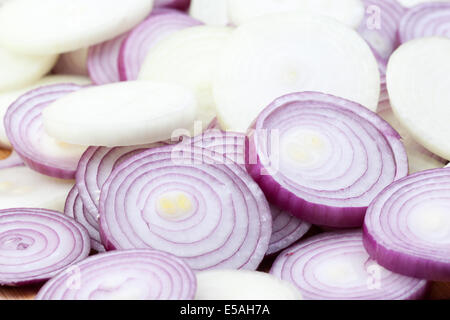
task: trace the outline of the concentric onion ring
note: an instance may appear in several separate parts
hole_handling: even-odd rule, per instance
[[[146,145],[123,147],[108,148],[106,147],[89,147],[82,156],[79,162],[76,174],[76,184],[79,195],[85,208],[96,221],[98,218],[98,208],[101,188],[110,175],[114,168],[118,166],[118,165],[134,155],[144,151],[149,148],[164,145],[157,143],[155,144]]]
[[[78,146],[60,143],[46,134],[43,127],[42,112],[48,105],[60,98],[78,90],[84,87],[74,84],[56,84],[37,88],[23,95],[14,102],[8,109],[4,119],[5,129],[9,140],[16,151],[30,168],[43,174],[58,178],[67,179],[74,179],[76,168],[81,155],[84,151],[85,147]]]
[[[271,206],[272,219],[273,221],[272,234],[269,245],[269,248],[265,255],[270,255],[280,251],[288,247],[300,239],[310,230],[311,224],[303,221],[295,217],[289,213],[281,210],[275,206]]]
[[[89,236],[85,228],[72,219],[54,211],[42,209],[24,209],[12,209],[0,210],[0,285],[21,285],[39,282],[49,279],[68,266],[82,260],[88,256],[90,248],[89,243]]]
[[[74,186],[69,193],[65,203],[64,214],[74,219],[84,226],[87,230],[89,234],[91,241],[91,248],[99,252],[104,252],[105,250],[100,238],[98,220],[98,215],[94,216],[86,210],[80,197],[76,186]]]
[[[87,63],[88,72],[90,77],[95,84],[99,85],[117,82],[119,82],[120,78],[118,64],[118,57],[122,43],[128,35],[128,31],[112,39],[93,46],[89,48]]]
[[[362,225],[366,208],[379,192],[395,180],[404,177],[408,171],[407,155],[398,134],[390,125],[374,113],[356,103],[337,97],[315,92],[292,93],[279,98],[267,107],[258,117],[250,133],[246,164],[248,171],[260,186],[270,201],[281,208],[310,223],[331,227],[358,227]]]
[[[176,10],[166,9],[154,9],[149,17],[132,30],[121,45],[118,60],[118,64],[120,80],[124,81],[137,79],[139,74],[140,69],[149,51],[156,46],[159,42],[175,32],[186,28],[203,24],[186,14]]]
[[[420,299],[427,290],[427,281],[408,277],[393,273],[383,268],[370,258],[364,248],[360,231],[328,233],[315,236],[283,251],[275,261],[270,272],[272,274],[295,285],[300,291],[305,299],[312,300],[397,300]]]
[[[145,151],[124,162],[115,170],[102,188],[100,200],[100,229],[103,242],[107,249],[150,248],[166,251],[182,258],[195,270],[202,270],[214,268],[241,269],[256,269],[267,251],[271,233],[271,219],[269,206],[262,192],[241,166],[233,163],[223,162],[223,156],[213,157],[210,151],[202,148],[192,148],[190,152],[177,151],[172,145]]]
[[[364,245],[371,256],[382,266],[397,273],[419,278],[440,281],[450,281],[450,216],[449,212],[450,202],[450,169],[434,169],[416,173],[394,183],[384,190],[372,203],[368,209],[364,224]]]
[[[130,250],[109,252],[93,256],[66,270],[46,283],[36,296],[36,300],[109,300],[118,299],[123,300],[127,299],[138,300],[184,300],[193,299],[196,291],[196,278],[191,269],[180,259],[167,253],[154,250],[143,249],[141,250]]]
[[[403,43],[418,38],[437,36],[441,36],[450,38],[450,3],[445,3],[434,2],[430,3],[425,3],[414,7],[407,11],[407,12],[403,17],[400,24],[398,33],[400,42]]]

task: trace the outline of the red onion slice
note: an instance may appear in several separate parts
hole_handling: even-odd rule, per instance
[[[157,9],[152,11],[149,17],[132,30],[121,45],[118,60],[120,80],[124,81],[129,80],[137,80],[140,69],[149,51],[161,41],[177,31],[190,27],[203,24],[186,14],[175,10],[167,9]]]
[[[101,242],[99,231],[98,219],[98,215],[92,215],[86,210],[80,197],[76,186],[74,186],[69,193],[65,203],[64,211],[65,215],[69,216],[78,222],[86,228],[89,234],[90,238],[91,248],[99,252],[104,252],[105,249]]]
[[[365,18],[359,28],[358,31],[367,42],[372,49],[377,54],[386,62],[397,46],[397,32],[400,21],[407,10],[395,0],[363,0],[366,10]]]
[[[91,47],[89,49],[87,61],[87,66],[89,75],[93,82],[98,85],[119,82],[120,78],[118,66],[118,60],[120,48],[128,33],[125,33],[114,38]]]
[[[425,293],[427,288],[427,281],[408,277],[393,273],[380,266],[370,258],[363,246],[362,235],[360,231],[327,233],[315,236],[283,251],[275,261],[270,272],[272,274],[295,285],[300,291],[305,299],[310,300],[396,300],[421,299]]]
[[[305,221],[322,226],[348,228],[361,226],[367,207],[377,194],[395,180],[404,177],[408,172],[407,156],[398,134],[391,126],[377,115],[360,105],[342,98],[315,92],[292,93],[279,98],[267,107],[258,117],[250,133],[247,166],[248,171],[263,190],[269,201]]]
[[[189,6],[191,1],[189,0],[155,0],[154,3],[154,7],[167,7],[174,8],[180,10],[186,10]]]
[[[213,157],[210,151],[202,148],[192,148],[191,152],[178,151],[172,145],[148,150],[133,157],[123,163],[115,170],[102,188],[100,202],[100,230],[103,242],[107,249],[152,248],[165,251],[183,258],[194,270],[217,269],[256,269],[263,258],[268,247],[272,226],[269,206],[262,192],[241,166],[233,163],[223,162],[223,156]]]
[[[394,183],[384,190],[371,204],[368,209],[364,224],[364,244],[371,257],[384,267],[397,273],[414,277],[440,281],[450,281],[450,217],[449,213],[450,201],[449,195],[450,187],[450,169],[434,169],[416,173]]]
[[[424,3],[409,9],[403,17],[400,24],[398,34],[400,42],[403,43],[418,38],[437,36],[441,36],[450,38],[450,26],[449,22],[450,16],[450,3],[430,2],[432,3]]]
[[[90,248],[89,243],[89,236],[85,228],[72,219],[54,211],[42,209],[7,209],[0,211],[0,285],[22,285],[44,281],[52,277],[68,266],[82,260],[88,256]]]
[[[61,273],[49,281],[41,288],[36,297],[37,300],[136,300],[188,300],[193,299],[196,291],[196,277],[190,268],[180,259],[167,253],[154,250],[143,249],[141,250],[130,250],[110,252],[92,256],[85,260]]]
[[[24,161],[28,167],[40,173],[57,178],[68,179],[74,179],[76,168],[80,157],[85,148],[84,147],[60,143],[46,134],[43,127],[42,116],[42,111],[50,104],[58,99],[84,87],[73,84],[56,84],[40,87],[29,92],[18,98],[8,109],[4,121],[6,133],[11,144]]]
[[[152,147],[157,147],[164,144],[157,143],[155,144],[146,145],[123,147],[108,148],[106,147],[89,147],[82,156],[79,162],[76,174],[76,184],[80,197],[85,208],[97,221],[98,219],[98,210],[100,194],[101,189],[115,167],[129,158]]]
[[[0,169],[10,168],[13,167],[20,166],[24,165],[23,161],[17,153],[13,150],[9,156],[7,158],[3,159],[0,160]]]
[[[288,247],[300,239],[310,230],[311,224],[303,221],[293,216],[289,213],[281,210],[275,206],[271,206],[271,210],[273,223],[272,230],[272,234],[269,245],[269,248],[265,255],[270,255],[278,252]]]

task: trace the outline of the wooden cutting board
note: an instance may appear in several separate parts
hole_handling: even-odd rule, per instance
[[[36,286],[20,287],[0,287],[0,300],[20,300],[33,299],[40,287],[35,285]],[[429,299],[438,300],[450,300],[450,283],[433,283],[428,297]],[[0,159],[4,159],[9,155],[10,151],[0,149]]]

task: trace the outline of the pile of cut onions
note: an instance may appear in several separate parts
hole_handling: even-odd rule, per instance
[[[145,0],[17,0],[0,2],[0,247],[0,286],[37,285],[37,300],[135,299],[144,300],[178,300],[423,299],[433,281],[450,282],[450,168],[445,168],[450,158],[450,59],[450,1],[360,0]]]

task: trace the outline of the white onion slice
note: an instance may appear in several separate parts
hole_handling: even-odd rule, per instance
[[[90,84],[89,78],[81,76],[65,75],[49,75],[30,85],[20,89],[12,91],[2,92],[0,94],[0,146],[8,148],[11,148],[11,145],[6,135],[3,119],[9,106],[17,99],[22,95],[29,91],[33,89],[41,86],[59,83],[71,83],[75,84],[84,85]]]
[[[0,44],[15,51],[30,54],[52,54],[72,51],[98,43],[114,37],[132,28],[149,14],[153,5],[153,0],[76,0],[14,0],[0,8]]]
[[[191,0],[191,2],[189,10],[189,14],[196,19],[203,22],[207,25],[222,26],[227,26],[230,22],[228,11],[228,0]]]
[[[409,172],[410,174],[428,169],[441,168],[447,163],[447,161],[435,155],[416,142],[412,137],[404,128],[400,123],[393,113],[392,109],[388,108],[378,112],[379,115],[385,120],[401,135],[403,144],[405,148],[406,152],[408,156]]]
[[[269,14],[293,12],[304,13],[310,15],[324,15],[335,19],[354,28],[358,27],[364,16],[364,6],[361,0],[286,0],[282,1],[272,0],[228,0],[230,20],[234,25],[239,25],[255,18]]]
[[[218,56],[223,49],[224,45],[232,33],[230,28],[223,27],[201,26],[196,26],[179,31],[160,42],[154,49],[149,52],[142,66],[139,76],[139,80],[147,80],[169,82],[176,83],[192,89],[196,92],[199,107],[196,119],[202,122],[203,128],[207,127],[215,116],[214,104],[214,99],[212,93],[212,85],[213,75],[218,63]]]
[[[450,109],[448,105],[450,98],[450,76],[450,39],[434,37],[436,38],[424,38],[413,40],[404,44],[392,55],[388,65],[387,76],[387,86],[392,107],[397,118],[400,122],[416,141],[435,154],[446,159],[450,159],[450,127],[448,121],[450,117]]]
[[[219,62],[219,69],[213,85],[214,96],[217,104],[218,117],[222,128],[245,132],[261,110],[276,98],[287,93],[303,91],[319,91],[342,97],[359,103],[372,110],[376,110],[380,88],[380,78],[377,63],[370,49],[363,39],[353,30],[331,19],[324,17],[314,17],[295,14],[283,14],[254,20],[237,28],[222,52]]]
[[[11,52],[5,49],[0,46],[0,92],[17,89],[30,84],[36,81],[48,72],[55,64],[57,57],[56,55],[28,55]]]
[[[86,88],[57,100],[43,111],[44,125],[48,134],[58,140],[79,145],[108,146],[136,145],[167,140],[176,128],[191,128],[197,109],[197,104],[193,93],[189,90],[177,85],[142,81],[132,81],[115,83],[96,87]]]
[[[65,198],[73,185],[73,181],[63,180],[49,177],[38,173],[26,167],[15,167],[0,170],[0,209],[17,208],[21,207],[34,208],[42,208],[60,211],[64,211]]]
[[[244,270],[210,270],[196,273],[197,279],[197,287],[196,300],[288,300],[302,300],[302,295],[294,286],[271,275],[266,273]]]

